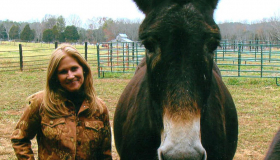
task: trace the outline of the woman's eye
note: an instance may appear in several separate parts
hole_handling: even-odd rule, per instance
[[[68,72],[65,70],[60,70],[62,71],[58,71],[58,74],[66,74]]]
[[[73,67],[72,66],[71,71],[75,71],[79,68],[77,67]]]

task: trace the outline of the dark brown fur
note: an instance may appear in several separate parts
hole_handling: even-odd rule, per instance
[[[219,29],[213,19],[213,13],[218,0],[135,0],[140,9],[146,14],[146,18],[141,25],[139,31],[139,36],[147,50],[146,57],[141,63],[134,76],[125,89],[119,100],[115,113],[114,120],[114,132],[116,148],[122,160],[152,160],[158,158],[157,151],[161,143],[161,133],[163,130],[163,109],[168,110],[169,113],[180,115],[180,111],[186,111],[190,113],[200,111],[201,121],[201,138],[202,144],[206,151],[208,160],[217,159],[225,160],[232,159],[236,151],[238,132],[238,123],[236,110],[231,95],[222,81],[219,69],[213,61],[213,52],[219,44],[220,38],[220,34]]]
[[[266,155],[265,160],[280,160],[280,130],[279,130],[272,141],[272,142],[268,151]]]

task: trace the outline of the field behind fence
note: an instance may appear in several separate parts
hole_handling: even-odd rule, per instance
[[[279,76],[280,78],[280,45],[266,42],[264,43],[250,41],[250,43],[246,42],[241,43],[222,41],[221,45],[215,52],[214,59],[221,71],[223,77],[239,77],[262,78],[276,78],[276,84]],[[128,42],[122,43],[102,43],[95,45],[86,43],[82,45],[74,45],[82,55],[86,58],[88,62],[93,68],[93,70],[98,72],[98,77],[111,77],[115,74],[119,75],[121,73],[133,73],[135,69],[145,55],[145,49],[140,42]],[[0,71],[14,71],[23,70],[21,71],[44,69],[46,68],[51,54],[55,48],[55,44],[29,43],[22,43],[20,49],[19,42],[0,42]],[[22,48],[22,54],[19,53]]]
[[[279,50],[280,45],[276,44],[268,43],[261,44],[263,43],[229,43],[223,42],[225,43],[221,43],[221,47],[218,48],[215,53],[215,60],[219,67],[223,76],[226,77],[240,77],[261,78],[276,78],[280,77],[280,48]]]
[[[55,45],[54,43],[48,44],[42,43],[8,42],[2,42],[4,41],[0,42],[0,72],[13,71],[18,71],[22,70],[23,71],[42,70],[46,69],[50,58],[51,53],[55,50]],[[73,44],[76,48],[88,62],[91,66],[97,66],[97,50],[96,45],[88,44]],[[21,49],[20,47],[21,44]]]

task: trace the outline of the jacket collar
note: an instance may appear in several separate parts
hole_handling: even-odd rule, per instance
[[[81,106],[80,107],[79,112],[78,110],[78,115],[88,109],[89,109],[89,105],[88,100],[84,100]]]
[[[80,108],[77,115],[78,115],[88,109],[89,109],[89,104],[88,100],[84,100],[80,107]],[[75,110],[74,103],[71,101],[70,100],[66,100],[65,103],[67,108],[69,108],[71,110]]]

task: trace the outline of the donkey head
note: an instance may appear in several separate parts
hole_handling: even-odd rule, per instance
[[[206,154],[200,139],[200,121],[201,113],[209,95],[212,77],[213,58],[214,52],[220,41],[220,31],[213,19],[213,13],[219,0],[134,0],[140,9],[144,12],[146,16],[139,29],[139,37],[147,50],[146,59],[150,93],[153,100],[163,107],[163,127],[161,135],[162,139],[158,152],[159,159],[206,159]]]

